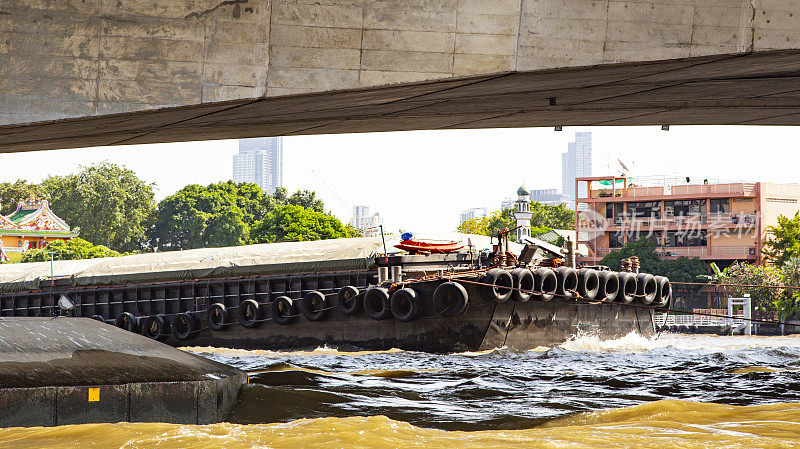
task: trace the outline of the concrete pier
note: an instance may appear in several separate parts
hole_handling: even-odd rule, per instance
[[[237,402],[240,388],[247,380],[247,375],[240,370],[187,353],[155,341],[88,318],[43,318],[9,317],[0,320],[0,427],[49,426],[103,422],[162,422],[200,424],[219,422],[227,416]]]

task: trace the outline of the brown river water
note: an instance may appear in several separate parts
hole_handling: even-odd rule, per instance
[[[207,426],[160,424],[96,424],[41,428],[0,429],[0,448],[250,448],[431,447],[435,448],[604,447],[800,447],[800,337],[726,337],[699,335],[665,335],[650,339],[633,335],[605,341],[583,336],[556,347],[521,352],[502,349],[477,353],[438,355],[402,351],[346,352],[323,348],[307,352],[248,351],[214,348],[187,348],[183,349],[248,370],[251,379],[228,422]]]

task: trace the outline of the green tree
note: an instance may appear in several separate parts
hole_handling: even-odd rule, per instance
[[[235,183],[230,181],[202,186],[195,184],[189,185],[161,201],[158,206],[153,224],[148,233],[150,245],[165,250],[171,250],[242,245],[248,241],[251,224],[265,215],[267,201],[263,193],[255,184]]]
[[[601,265],[607,266],[614,270],[620,270],[621,260],[634,256],[639,257],[640,271],[644,272],[660,274],[656,271],[660,268],[661,260],[656,250],[657,244],[654,240],[647,238],[641,238],[635,241],[630,241],[626,243],[621,248],[610,251],[600,262]]]
[[[18,180],[14,183],[6,182],[0,183],[0,214],[5,215],[9,215],[16,210],[18,203],[33,195],[37,197],[45,197],[46,193],[40,184],[30,184],[25,180]]]
[[[734,287],[729,290],[734,296],[742,296],[749,293],[753,305],[756,310],[779,310],[781,300],[785,293],[784,289],[768,288],[764,286],[782,285],[784,278],[781,268],[773,265],[756,265],[744,262],[737,262],[724,269],[718,281],[723,284],[750,285],[755,287]]]
[[[361,235],[355,228],[343,226],[339,220],[329,214],[324,214],[324,204],[313,191],[303,190],[288,196],[286,189],[278,188],[274,195],[265,194],[257,185],[229,181],[202,186],[194,184],[187,186],[159,203],[149,234],[149,244],[165,250],[207,247],[234,246],[253,243],[293,240],[313,240],[323,238],[335,238]],[[288,213],[287,205],[316,213],[313,220],[298,212]],[[275,223],[276,216],[286,220],[299,219],[299,223]],[[334,231],[327,228],[329,224]]]
[[[45,248],[26,251],[22,254],[21,262],[42,262],[50,260],[50,253],[53,253],[53,260],[71,260],[121,256],[122,254],[107,247],[100,245],[95,245],[81,238],[76,238],[65,241],[58,241],[51,243]]]
[[[533,201],[530,206],[532,214],[531,223],[532,228],[567,229],[575,229],[575,212],[562,203],[555,205],[548,205]]]
[[[530,207],[532,215],[531,220],[531,235],[535,235],[555,229],[574,229],[575,216],[573,211],[569,209],[563,204],[555,205],[547,205],[537,202],[532,202]],[[457,231],[464,233],[494,236],[505,229],[512,229],[516,227],[516,220],[514,216],[515,208],[506,208],[493,212],[486,216],[464,221],[458,226]]]
[[[108,162],[81,168],[78,173],[66,176],[50,176],[40,185],[49,198],[54,212],[71,226],[81,228],[81,236],[90,241],[121,251],[132,251],[141,250],[146,237],[147,220],[155,208],[153,184],[149,184],[138,177],[133,171]]]
[[[290,241],[300,241],[342,238],[356,236],[335,217],[296,205],[280,205],[268,213],[265,218],[255,225],[252,231],[251,243],[268,243]]]
[[[800,213],[796,213],[793,218],[789,218],[782,215],[778,215],[778,226],[770,226],[766,228],[770,235],[765,241],[763,251],[766,260],[777,265],[782,266],[788,261],[793,258],[800,257]]]
[[[599,264],[607,266],[614,270],[618,270],[622,259],[634,256],[639,257],[640,271],[668,277],[672,282],[694,282],[701,275],[705,275],[708,271],[708,265],[698,258],[680,257],[676,259],[661,259],[656,251],[657,243],[651,239],[643,237],[635,241],[626,243],[622,248],[612,251],[601,260]]]

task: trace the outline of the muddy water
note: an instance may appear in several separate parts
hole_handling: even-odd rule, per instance
[[[656,447],[800,447],[800,337],[662,336],[651,340],[633,334],[617,340],[602,341],[586,336],[555,347],[522,352],[499,349],[487,352],[437,355],[399,351],[373,352],[342,352],[323,348],[309,352],[246,351],[211,348],[186,349],[250,371],[250,382],[228,423],[205,426],[157,424],[105,424],[23,429],[0,429],[0,448],[33,447],[50,448],[77,447],[173,448],[350,447],[617,447],[641,446]]]

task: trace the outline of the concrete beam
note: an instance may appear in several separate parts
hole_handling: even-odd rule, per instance
[[[364,91],[364,95],[396,91],[398,84],[427,85],[476,82],[489,75],[504,74],[522,91],[542,90],[537,86],[521,86],[522,80],[542,80],[543,73],[561,77],[592,76],[589,67],[620,64],[648,67],[656,60],[670,67],[673,60],[704,61],[782,51],[800,50],[800,5],[790,0],[406,0],[178,0],[173,2],[86,0],[39,1],[7,0],[0,4],[0,125],[30,124],[69,118],[86,118],[178,107],[187,109],[170,113],[175,122],[186,112],[193,118],[199,113],[270,100],[305,93],[350,98],[353,92]],[[234,136],[302,132],[303,126],[271,124],[269,131],[255,132],[263,125],[257,119]],[[353,122],[341,128],[324,121],[306,124],[305,128],[335,132],[376,130],[374,126],[359,127]],[[458,126],[466,121],[454,113],[436,124]],[[386,126],[386,130],[425,127],[423,121]],[[686,114],[691,123],[715,122],[717,118]],[[734,113],[725,124],[756,118]],[[543,122],[518,120],[512,126],[533,126]],[[17,128],[1,128],[0,139],[4,139]],[[589,121],[604,122],[611,118],[593,114]],[[210,136],[230,136],[229,131],[205,132]],[[140,128],[124,138],[140,139]],[[481,110],[457,111],[482,117]],[[698,75],[713,82],[719,74]],[[619,108],[619,117],[632,116]],[[768,105],[782,110],[780,101]],[[781,64],[797,64],[794,57]]]

